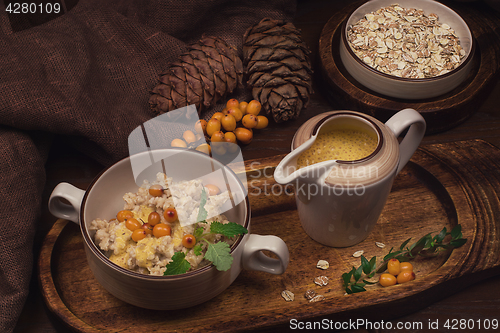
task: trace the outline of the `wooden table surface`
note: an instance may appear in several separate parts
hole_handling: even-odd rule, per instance
[[[419,311],[392,321],[394,327],[398,321],[412,327],[413,324],[439,320],[440,324],[453,319],[491,320],[496,319],[500,321],[500,275],[496,275],[473,285],[433,304],[422,304]],[[55,140],[47,165],[47,178],[42,215],[35,241],[35,256],[37,255],[44,237],[56,220],[47,210],[47,201],[51,191],[59,182],[66,181],[82,188],[86,187],[103,166],[66,146],[63,140]],[[473,139],[482,139],[500,147],[500,83],[498,77],[492,82],[485,98],[476,104],[477,111],[465,122],[445,132],[426,136],[421,145]],[[260,131],[251,144],[242,148],[245,160],[284,154],[289,152],[291,139],[296,130],[305,120],[318,113],[337,109],[336,101],[326,100],[322,82],[316,76],[315,81],[315,93],[308,108],[304,110],[298,120],[282,125],[271,124],[268,128]],[[317,46],[322,27],[335,11],[342,9],[341,1],[325,0],[299,1],[298,15],[295,23],[302,31],[304,39],[313,50],[312,59],[317,59]],[[58,329],[58,319],[50,317],[43,304],[36,277],[36,266],[34,272],[29,296],[18,323],[15,332],[65,332]],[[387,330],[363,329],[354,332],[388,332]],[[397,332],[421,332],[421,330],[409,328]],[[448,332],[442,328],[431,332]],[[470,4],[470,6],[483,6],[483,4]],[[500,41],[499,29],[495,32]],[[495,13],[500,21],[500,12]],[[317,74],[317,64],[315,60],[315,69]],[[358,318],[345,318],[353,320]]]

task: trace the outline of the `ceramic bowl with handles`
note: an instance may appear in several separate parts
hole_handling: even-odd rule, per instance
[[[263,271],[274,274],[282,274],[286,269],[289,259],[288,247],[281,238],[271,235],[266,236],[251,234],[250,215],[250,207],[246,189],[242,182],[230,168],[207,155],[198,151],[183,149],[158,149],[137,154],[119,161],[98,175],[85,191],[66,183],[61,183],[56,186],[49,199],[49,210],[54,216],[72,221],[80,225],[88,264],[96,279],[105,289],[118,298],[126,302],[140,307],[159,310],[182,309],[203,303],[223,292],[237,277],[242,269]],[[95,231],[90,229],[91,222],[97,218],[108,219],[115,216],[117,212],[123,209],[123,194],[130,192],[135,193],[144,180],[155,180],[157,172],[164,172],[175,181],[189,180],[201,178],[208,183],[230,191],[231,205],[224,213],[228,220],[242,225],[248,229],[249,233],[239,237],[230,249],[234,261],[228,271],[218,271],[214,265],[208,265],[183,274],[167,276],[154,276],[142,274],[123,268],[110,261],[94,242]],[[263,250],[273,252],[277,258],[272,258],[263,254]],[[133,166],[140,166],[141,172],[137,173]]]

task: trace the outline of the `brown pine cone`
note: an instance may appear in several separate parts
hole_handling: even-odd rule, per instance
[[[243,59],[246,73],[248,77],[247,85],[252,88],[253,98],[261,102],[263,109],[278,123],[297,118],[303,107],[307,107],[310,95],[313,91],[312,86],[312,71],[309,57],[310,51],[301,38],[301,32],[290,22],[266,18],[246,31],[243,41]]]
[[[181,55],[177,61],[171,64],[159,78],[160,83],[153,89],[148,103],[155,114],[161,114],[184,106],[196,104],[199,116],[204,109],[213,106],[216,102],[235,89],[241,84],[243,73],[243,66],[235,48],[229,45],[223,40],[217,37],[204,36],[200,41],[189,48],[188,52]]]

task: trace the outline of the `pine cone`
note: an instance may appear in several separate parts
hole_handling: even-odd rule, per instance
[[[283,122],[298,117],[302,108],[307,106],[312,89],[312,71],[309,59],[310,51],[307,46],[301,39],[301,33],[292,23],[266,18],[246,31],[243,40],[243,57],[245,69],[248,76],[247,85],[252,88],[253,98],[261,102],[263,108],[277,122]]]
[[[210,36],[204,36],[200,41],[189,48],[188,52],[181,55],[177,61],[171,64],[159,78],[160,83],[153,90],[149,102],[151,108],[155,114],[160,114],[195,103],[199,116],[203,109],[212,106],[227,94],[231,92],[241,84],[243,73],[243,68],[241,60],[238,56],[235,48],[229,45],[222,39]]]

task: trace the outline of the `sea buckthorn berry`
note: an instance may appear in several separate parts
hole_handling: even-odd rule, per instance
[[[399,283],[399,284],[411,281],[415,279],[415,274],[414,272],[404,271],[405,272],[401,272],[397,277],[397,283]]]
[[[212,154],[211,153],[211,148],[209,144],[205,143],[204,143],[200,145],[195,149],[202,152],[208,155]]]
[[[171,147],[176,147],[185,148],[187,147],[187,143],[183,140],[178,138],[174,139],[173,139],[171,143]]]
[[[403,272],[407,271],[409,272],[413,272],[413,265],[409,262],[401,262],[400,267],[400,273]]]
[[[234,132],[237,139],[239,141],[244,144],[248,144],[252,141],[253,137],[253,133],[251,129],[244,128],[242,127],[237,127]]]
[[[214,119],[218,119],[220,122],[223,117],[224,117],[225,113],[221,112],[217,112],[213,114],[211,118]]]
[[[261,104],[260,102],[256,100],[253,100],[249,102],[248,105],[246,109],[246,113],[248,114],[252,114],[256,116],[260,113],[261,109]]]
[[[213,118],[208,121],[206,131],[208,136],[210,137],[214,134],[213,133],[217,132],[221,130],[221,125],[220,121],[216,118]]]
[[[243,115],[242,111],[238,108],[234,107],[227,109],[224,114],[228,114],[233,116],[237,122],[241,121]]]
[[[136,242],[137,242],[145,238],[146,236],[146,231],[143,229],[142,228],[134,230],[131,236],[132,240]]]
[[[191,234],[188,234],[184,236],[182,240],[182,245],[187,248],[191,248],[195,246],[196,242],[196,238]]]
[[[196,132],[201,135],[205,135],[206,133],[207,120],[201,119],[196,122],[194,127]]]
[[[177,212],[175,208],[167,208],[164,212],[164,217],[167,222],[172,223],[176,221],[178,216],[177,217]]]
[[[153,229],[153,235],[157,238],[159,238],[165,236],[170,236],[171,234],[171,228],[169,225],[162,223],[155,225]]]
[[[239,103],[240,104],[238,100],[234,98],[227,100],[226,107],[228,108],[235,107],[239,107]]]
[[[225,142],[212,142],[212,149],[213,155],[216,155],[221,156],[227,153],[226,145],[227,143]]]
[[[158,184],[153,184],[155,185],[151,185],[149,189],[149,194],[155,197],[158,197],[163,195],[163,190],[162,186]]]
[[[396,276],[400,273],[400,263],[398,259],[392,258],[394,259],[390,259],[387,264],[387,269],[388,273],[393,275]]]
[[[118,212],[116,217],[119,222],[122,222],[129,218],[132,218],[134,216],[132,212],[128,210],[122,210]]]
[[[224,133],[224,141],[227,142],[235,144],[237,143],[237,139],[235,133],[231,131],[232,132],[228,132]]]
[[[144,223],[141,227],[141,229],[145,230],[146,234],[148,235],[152,235],[153,233],[153,227],[152,225],[148,223]]]
[[[242,121],[242,125],[247,128],[252,129],[250,128],[254,128],[257,126],[258,122],[257,116],[256,116],[252,114],[247,114],[243,117]]]
[[[208,190],[208,194],[211,196],[216,195],[220,193],[220,188],[213,184],[208,184],[204,187]]]
[[[221,120],[221,124],[224,129],[224,130],[229,131],[234,131],[234,130],[236,127],[236,120],[233,115],[229,114],[226,114]]]
[[[383,287],[386,287],[394,285],[397,283],[397,280],[395,276],[391,274],[387,273],[384,273],[380,275],[379,282]]]
[[[239,108],[242,112],[243,115],[247,114],[246,113],[246,109],[248,105],[248,103],[244,101],[242,101],[241,103],[240,101]]]
[[[153,226],[157,225],[160,222],[161,218],[159,213],[155,212],[151,212],[148,216],[148,223]]]
[[[269,122],[267,117],[265,116],[260,115],[258,116],[257,117],[257,127],[256,125],[255,129],[262,129],[267,127]]]
[[[186,130],[183,134],[183,139],[187,142],[185,143],[189,144],[196,141],[196,135],[190,130]]]
[[[223,132],[221,131],[216,131],[218,132],[214,132],[211,137],[211,142],[223,142],[225,138],[225,136]]]
[[[126,228],[132,231],[133,231],[142,227],[142,223],[136,219],[134,218],[129,218],[125,220],[125,224]]]

